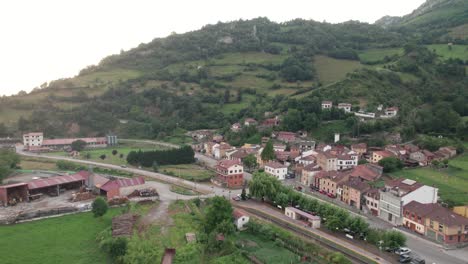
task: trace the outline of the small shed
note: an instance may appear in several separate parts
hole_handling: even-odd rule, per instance
[[[17,204],[15,203],[21,202],[28,201],[28,184],[26,183],[16,183],[12,184],[4,185],[0,186],[0,203],[5,206],[10,205]]]
[[[312,227],[313,228],[320,228],[320,224],[321,220],[319,216],[315,216],[313,215],[293,207],[286,207],[285,210],[285,215],[295,220],[298,220],[306,222],[308,226]]]
[[[244,211],[240,209],[235,209],[234,208],[233,213],[234,222],[238,230],[240,230],[244,229],[244,225],[248,223],[250,218],[248,214]]]

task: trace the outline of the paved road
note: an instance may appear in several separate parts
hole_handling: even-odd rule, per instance
[[[196,190],[203,193],[209,194],[209,193],[228,197],[228,198],[234,195],[240,194],[242,190],[230,190],[209,184],[196,183],[191,181],[186,180],[171,176],[160,173],[152,172],[140,169],[128,167],[127,168],[123,168],[120,166],[115,165],[83,160],[66,157],[56,156],[50,156],[42,154],[38,154],[26,152],[20,147],[17,147],[17,153],[24,156],[44,158],[48,159],[57,160],[62,160],[89,165],[91,165],[124,171],[148,177],[171,184],[175,184],[185,186]],[[176,194],[173,195],[176,197]]]
[[[403,231],[407,238],[407,247],[411,249],[415,254],[425,259],[427,264],[468,264],[468,249],[446,250],[439,245],[428,240],[409,233],[404,230],[400,230]],[[330,204],[342,207],[353,214],[361,216],[368,222],[371,227],[383,229],[392,229],[394,226],[383,220],[373,216],[365,214],[354,208],[351,208],[347,205],[340,202],[335,199],[332,199],[316,192],[308,192],[306,195]],[[298,185],[300,184],[290,180],[283,183],[286,185]]]

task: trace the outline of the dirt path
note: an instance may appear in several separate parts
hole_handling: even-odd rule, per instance
[[[170,201],[164,200],[157,205],[152,208],[151,208],[149,212],[144,216],[140,219],[139,226],[139,230],[143,230],[147,228],[151,225],[155,223],[160,224],[163,228],[161,229],[162,233],[166,229],[163,227],[169,226],[173,223],[172,218],[169,216],[168,211],[170,203]]]

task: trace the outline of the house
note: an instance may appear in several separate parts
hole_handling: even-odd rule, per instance
[[[213,150],[213,156],[217,159],[222,159],[226,157],[226,152],[232,149],[233,149],[233,147],[227,143],[222,142],[222,143],[214,145]]]
[[[307,131],[303,130],[299,130],[297,133],[299,137],[303,138],[307,137],[308,134]]]
[[[372,188],[367,191],[364,196],[365,205],[364,210],[369,212],[373,215],[375,216],[379,216],[379,206],[380,194],[379,189],[375,188]]]
[[[286,149],[286,145],[282,144],[275,144],[274,143],[273,148],[275,152],[278,151],[285,151]]]
[[[284,180],[286,176],[288,168],[288,166],[287,166],[275,161],[272,161],[265,164],[264,169],[265,172],[270,175],[274,176],[279,180]]]
[[[349,180],[342,183],[343,185],[343,192],[341,196],[341,201],[342,201],[351,206],[360,209],[364,202],[364,194],[370,189],[370,185],[364,181],[359,178],[349,178]]]
[[[397,114],[399,109],[397,108],[399,107],[388,107],[390,108],[386,108],[385,111],[385,115],[388,117],[395,117]]]
[[[123,178],[112,180],[107,181],[99,187],[100,194],[106,196],[108,200],[118,196],[124,195],[124,192],[121,191],[127,187],[146,184],[145,183],[144,177],[140,176],[139,177],[129,178]]]
[[[276,139],[280,141],[288,143],[290,142],[294,142],[296,139],[296,134],[292,132],[281,131],[276,134]]]
[[[322,106],[322,110],[324,109],[328,109],[330,110],[333,106],[333,102],[331,101],[322,101],[321,108]]]
[[[372,153],[371,162],[374,163],[378,163],[381,159],[391,157],[395,157],[395,155],[391,152],[387,150],[383,150],[379,151],[375,151]]]
[[[23,135],[23,144],[25,148],[25,149],[29,149],[31,147],[41,147],[44,139],[43,134],[42,132],[32,132]]]
[[[208,142],[204,143],[204,150],[206,155],[211,156],[213,155],[213,147],[218,144],[217,143],[211,142]]]
[[[403,145],[403,147],[406,151],[408,153],[412,153],[418,151],[420,151],[420,148],[417,146],[413,144],[410,143],[408,144]]]
[[[254,153],[246,149],[236,149],[238,150],[234,150],[226,154],[227,158],[227,159],[234,160],[238,160],[242,162],[244,158],[248,156],[249,154]]]
[[[244,126],[253,126],[257,125],[258,122],[255,119],[251,118],[246,118],[244,122]]]
[[[360,143],[356,144],[352,144],[351,146],[351,150],[355,152],[359,155],[361,156],[367,153],[367,144],[365,143]]]
[[[337,169],[337,156],[328,151],[318,151],[317,158],[317,164],[325,171],[336,171]]]
[[[432,204],[432,209],[430,213],[426,217],[426,225],[425,223],[426,231],[426,237],[434,240],[447,246],[464,246],[468,245],[468,218],[463,217],[453,212],[449,209],[442,206],[438,204]]]
[[[394,179],[396,180],[385,181],[385,187],[380,191],[379,210],[379,217],[384,220],[396,225],[402,225],[403,221],[403,207],[411,201],[416,201],[425,204],[432,203],[436,203],[438,198],[438,189],[433,187],[427,186],[410,179]]]
[[[453,209],[454,213],[455,213],[462,216],[466,218],[468,218],[468,205],[464,205],[466,206],[455,206]]]
[[[448,246],[461,246],[468,245],[468,219],[455,213],[449,209],[436,203],[429,204],[425,204],[414,201],[407,204],[404,208],[404,226],[413,231],[423,235],[435,241]]]
[[[236,208],[233,211],[234,224],[235,224],[237,229],[239,230],[243,230],[244,229],[244,225],[248,223],[250,219],[249,215],[243,210]]]
[[[372,182],[378,179],[382,176],[383,171],[383,167],[379,166],[375,164],[360,164],[362,165],[358,165],[355,167],[349,172],[349,176],[355,178],[360,178],[360,179],[365,181]]]
[[[375,118],[375,113],[371,112],[357,111],[359,112],[354,112],[355,116],[356,116],[364,118],[371,118],[371,119]]]
[[[310,187],[311,186],[313,186],[313,184],[315,181],[315,176],[318,172],[322,171],[320,167],[315,164],[310,164],[303,167],[300,180],[302,185]]]
[[[312,164],[316,165],[317,159],[314,155],[310,155],[305,157],[300,157],[297,161],[298,163],[303,165],[306,166]]]
[[[426,230],[425,229],[425,217],[432,211],[433,204],[422,204],[416,201],[412,201],[404,206],[403,226],[419,234],[424,235]]]
[[[240,187],[244,184],[243,176],[244,168],[239,160],[222,160],[217,163],[216,169],[216,180],[224,186],[229,188]]]
[[[285,215],[295,220],[306,222],[309,227],[316,228],[320,228],[320,224],[321,220],[319,216],[316,216],[300,210],[293,207],[286,207],[285,210]]]
[[[299,140],[301,141],[296,141],[296,144],[302,152],[312,150],[316,149],[315,148],[316,142],[312,140]]]
[[[212,140],[212,141],[217,143],[221,143],[224,139],[223,135],[217,134],[215,135],[213,135]]]
[[[435,158],[435,154],[431,152],[428,150],[422,150],[422,151],[426,158],[428,166],[430,163],[431,165],[431,163],[434,159]]]
[[[232,132],[239,132],[242,128],[241,124],[237,123],[233,123],[235,124],[232,124],[231,129]]]
[[[210,139],[213,135],[213,131],[211,130],[195,130],[197,131],[192,131],[188,132],[189,136],[190,136],[196,141],[204,141]]]
[[[288,163],[288,160],[290,160],[290,152],[284,151],[275,151],[275,156],[276,160],[277,160],[283,163],[284,164]]]
[[[350,152],[350,154],[340,153],[342,154],[337,155],[337,164],[336,166],[337,170],[343,170],[353,168],[357,166],[358,164],[358,154],[353,152]]]
[[[277,126],[279,126],[280,122],[279,117],[277,116],[274,118],[270,118],[266,119],[262,122],[261,126],[265,128],[271,128]]]
[[[425,155],[422,151],[417,151],[409,154],[409,158],[412,160],[416,161],[421,166],[426,166],[428,165],[428,161]]]
[[[317,173],[316,176],[320,175],[319,178],[320,178],[319,189],[335,196],[342,195],[337,192],[338,185],[348,180],[349,176],[343,173],[335,171],[324,171]]]
[[[438,149],[440,150],[438,151],[442,151],[448,153],[449,153],[449,158],[452,158],[456,156],[457,155],[457,151],[456,148],[452,147],[442,147]]]
[[[400,158],[401,157],[406,155],[407,153],[406,148],[403,147],[399,145],[386,145],[384,149],[385,150],[390,152],[394,154],[395,156]]]
[[[339,103],[338,105],[338,109],[343,109],[345,113],[350,113],[351,111],[351,109],[352,105],[348,103]]]

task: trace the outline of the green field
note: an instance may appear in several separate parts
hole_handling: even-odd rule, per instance
[[[314,57],[314,65],[317,71],[318,77],[321,83],[325,85],[338,81],[346,77],[346,74],[354,71],[362,67],[359,61],[345,60],[335,59],[330,57],[324,56],[319,55]]]
[[[106,253],[100,250],[96,241],[96,235],[110,225],[112,216],[117,214],[119,210],[112,209],[101,219],[97,219],[93,217],[91,213],[83,213],[13,225],[7,226],[0,226],[0,247],[2,250],[1,263],[6,264],[16,264],[20,263],[37,264],[60,263],[79,264],[98,263],[96,264],[111,263]]]
[[[214,176],[214,172],[207,170],[204,168],[195,164],[183,164],[179,165],[168,165],[160,166],[159,171],[161,172],[188,180],[200,182],[203,181],[208,181]]]
[[[449,168],[445,169],[420,168],[403,170],[390,174],[395,177],[402,177],[412,179],[431,186],[433,185],[439,189],[439,194],[444,201],[448,199],[459,203],[468,204],[468,154],[466,154],[449,161]]]
[[[436,54],[446,59],[453,58],[458,58],[462,60],[468,60],[468,45],[453,45],[451,51],[448,46],[449,45],[443,44],[435,44],[433,45],[427,45],[428,49],[433,50],[435,50]]]
[[[299,256],[288,250],[284,248],[278,246],[272,241],[266,240],[248,233],[244,232],[237,233],[237,242],[244,244],[244,249],[250,254],[254,256],[264,263],[276,263],[281,264],[300,263]]]
[[[398,55],[402,55],[403,53],[403,49],[399,48],[390,48],[386,49],[371,49],[363,51],[358,54],[361,61],[366,62],[375,62],[383,60],[386,56],[391,57],[389,56]]]
[[[77,159],[99,162],[116,165],[128,165],[126,158],[129,152],[133,151],[137,151],[141,149],[143,151],[160,150],[164,148],[152,144],[132,145],[127,145],[123,144],[115,147],[101,148],[99,149],[85,150],[81,152],[79,157],[74,157]],[[68,156],[69,154],[65,152],[61,151],[62,152],[52,152],[47,155],[62,156]],[[113,150],[117,150],[118,153],[115,155],[111,154]],[[101,155],[106,155],[105,159],[100,158]],[[88,160],[86,157],[89,153],[90,157]],[[123,157],[120,156],[122,153]]]

